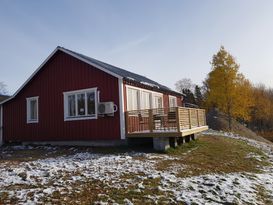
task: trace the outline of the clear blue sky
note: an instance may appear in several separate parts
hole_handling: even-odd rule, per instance
[[[224,1],[194,0],[183,1],[179,0],[142,0],[112,0],[82,1],[78,0],[38,1],[0,0],[0,80],[7,84],[8,93],[12,95],[52,51],[59,45],[79,52],[109,63],[149,77],[172,88],[177,80],[184,78],[191,78],[193,82],[200,84],[211,68],[209,63],[213,54],[223,45],[235,56],[241,66],[240,70],[254,83],[264,82],[267,86],[273,86],[273,1],[231,0]]]

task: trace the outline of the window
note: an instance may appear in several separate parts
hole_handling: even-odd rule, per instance
[[[177,107],[177,98],[174,96],[169,96],[169,107]]]
[[[127,109],[128,111],[133,110],[145,109],[156,108],[163,108],[163,94],[157,92],[151,91],[145,89],[129,86],[127,86]]]
[[[151,93],[144,91],[142,91],[142,109],[150,109],[152,107],[151,102]]]
[[[128,88],[127,91],[127,110],[136,110],[140,109],[140,93],[139,95],[140,91],[139,90],[131,88]]]
[[[38,97],[31,97],[26,99],[27,101],[27,123],[38,123]]]
[[[155,95],[154,98],[154,108],[163,108],[163,97],[158,95]]]
[[[65,120],[69,121],[70,120],[91,119],[97,118],[97,88],[92,88],[88,89],[74,91],[66,92],[64,94],[64,109],[65,117],[64,115]]]

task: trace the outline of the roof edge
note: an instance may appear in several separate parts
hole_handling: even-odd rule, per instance
[[[40,70],[51,58],[57,51],[61,51],[82,61],[103,71],[104,72],[109,74],[119,79],[122,79],[122,76],[120,76],[107,70],[100,66],[94,64],[78,56],[77,56],[71,52],[59,46],[57,46],[53,51],[43,62],[32,74],[19,88],[11,97],[1,102],[0,101],[0,105],[1,105],[11,100],[17,96],[18,94],[29,82]]]
[[[123,77],[112,72],[106,69],[101,66],[97,65],[94,63],[90,62],[83,58],[77,55],[76,55],[72,52],[62,47],[57,46],[59,47],[57,47],[58,49],[59,50],[72,56],[86,63],[99,69],[102,71],[104,71],[104,72],[109,74],[119,79],[122,79]]]
[[[49,60],[59,49],[59,47],[56,47],[51,53],[43,62],[32,74],[23,84],[24,85],[21,85],[17,91],[9,98],[8,99],[1,102],[0,101],[0,105],[1,105],[9,101],[15,97],[17,96],[17,95],[28,83],[36,74]]]

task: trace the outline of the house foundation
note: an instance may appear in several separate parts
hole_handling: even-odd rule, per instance
[[[153,140],[153,146],[154,150],[160,151],[164,151],[168,149],[169,147],[170,149],[170,138],[166,137],[154,137]]]

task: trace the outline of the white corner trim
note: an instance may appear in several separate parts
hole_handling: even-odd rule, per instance
[[[15,97],[28,83],[40,70],[50,59],[56,52],[60,50],[61,51],[80,60],[81,61],[86,63],[98,69],[115,77],[119,79],[123,78],[122,77],[112,72],[107,70],[102,67],[92,63],[76,55],[71,52],[67,51],[67,50],[60,47],[56,47],[54,50],[43,62],[32,74],[24,83],[11,97],[1,102],[0,103],[0,104],[4,104],[5,102],[9,101]]]
[[[3,143],[3,105],[0,105],[0,147]]]
[[[83,120],[98,119],[98,98],[97,87],[93,87],[95,88],[90,88],[78,90],[68,91],[63,92],[64,114],[64,121],[70,121]],[[80,93],[84,93],[91,92],[89,91],[94,92],[95,96],[95,113],[94,115],[78,116],[72,117],[68,117],[68,109],[67,96],[73,94],[75,95]],[[76,114],[77,112],[77,97],[76,100]],[[87,103],[85,106],[85,110],[87,111]]]
[[[30,97],[26,98],[26,108],[27,120],[27,124],[36,123],[40,122],[39,121],[39,96],[33,96],[35,97]],[[37,120],[31,120],[30,117],[30,104],[29,104],[31,100],[36,100],[37,102]]]
[[[120,119],[120,129],[121,139],[125,139],[126,138],[125,133],[125,118],[124,113],[125,115],[124,110],[124,94],[123,83],[123,79],[119,79],[118,81],[119,85],[119,103]]]

